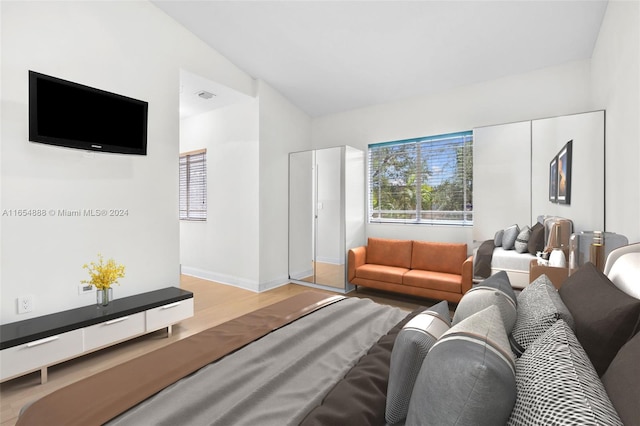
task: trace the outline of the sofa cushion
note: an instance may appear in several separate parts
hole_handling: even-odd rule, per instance
[[[558,292],[575,320],[575,330],[577,338],[585,350],[599,375],[603,374],[618,351],[637,331],[638,323],[640,316],[640,300],[633,298],[617,288],[610,280],[591,263],[587,262],[577,271],[567,278]]]
[[[516,364],[517,398],[507,425],[550,425],[579,424],[622,425],[602,384],[588,358],[571,329],[563,320],[559,320],[528,348]]]
[[[528,252],[528,243],[531,233],[531,229],[527,226],[521,230],[517,236],[516,240],[514,244],[514,249],[519,253],[524,253]]]
[[[399,240],[376,238],[369,238],[368,241],[366,257],[366,263],[369,264],[392,266],[410,269],[411,262],[412,244],[412,240]]]
[[[522,290],[518,297],[517,319],[512,333],[512,337],[514,342],[514,351],[519,354],[524,350],[540,336],[558,320],[563,319],[573,328],[574,324],[572,315],[563,302],[555,287],[546,275],[541,275],[537,279]]]
[[[413,317],[399,332],[392,350],[390,364],[389,378],[386,405],[386,421],[390,424],[398,423],[406,418],[410,399],[414,384],[424,359],[432,346],[442,334],[450,328],[451,322],[448,304],[445,300]]]
[[[467,244],[432,242],[414,241],[411,257],[411,269],[431,271],[448,273],[462,275],[462,265],[465,261],[467,257]]]
[[[374,264],[366,264],[356,268],[356,278],[361,278],[371,280],[393,283],[398,284],[402,284],[404,274],[408,272],[408,269],[404,268]]]
[[[515,246],[515,242],[520,231],[520,230],[517,224],[514,224],[504,230],[502,241],[502,246],[504,250],[513,250]]]
[[[499,311],[496,306],[490,306],[459,323],[444,334],[430,350],[422,365],[412,393],[406,424],[417,425],[435,424],[442,425],[457,425],[492,426],[505,423],[509,416],[515,401],[516,391],[514,362]]]
[[[462,276],[454,274],[447,273],[413,269],[408,271],[404,274],[402,283],[409,286],[462,294]]]
[[[468,291],[462,298],[455,311],[452,323],[454,325],[491,305],[496,305],[500,311],[505,329],[507,334],[511,333],[517,317],[516,298],[515,294],[511,286],[506,272],[502,271],[493,275]]]
[[[640,333],[638,333],[628,342],[622,347],[613,360],[602,377],[602,381],[606,391],[614,407],[625,425],[640,425],[640,405],[638,402],[638,395],[640,395],[640,367],[638,363],[640,359]]]
[[[544,249],[545,243],[545,228],[541,223],[537,222],[536,224],[531,227],[531,231],[528,243],[528,250],[530,254],[536,255],[539,250],[541,253]]]

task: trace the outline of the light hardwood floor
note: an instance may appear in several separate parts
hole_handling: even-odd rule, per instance
[[[189,276],[181,276],[181,288],[194,292],[194,316],[174,326],[172,336],[167,338],[166,330],[161,330],[66,362],[49,368],[48,383],[40,384],[39,373],[33,373],[0,384],[0,426],[15,425],[21,407],[26,404],[73,382],[184,338],[254,310],[274,303],[299,293],[310,290],[335,294],[328,291],[318,290],[295,284],[288,284],[262,293],[258,293],[212,282]],[[411,311],[419,306],[431,306],[435,301],[400,296],[369,290],[360,290],[347,295],[351,297],[367,297],[379,303],[387,304]],[[98,389],[95,397],[99,397]]]

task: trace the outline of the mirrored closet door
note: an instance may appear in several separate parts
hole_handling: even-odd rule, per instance
[[[364,152],[351,147],[344,146],[339,147],[290,153],[289,158],[289,279],[297,283],[344,292],[351,290],[346,281],[346,257],[348,249],[364,244],[365,186]]]

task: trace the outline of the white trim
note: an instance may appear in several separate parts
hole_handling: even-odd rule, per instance
[[[259,292],[259,283],[255,281],[224,274],[217,273],[197,268],[185,266],[183,265],[181,269],[182,274],[204,279],[248,290],[256,292]]]

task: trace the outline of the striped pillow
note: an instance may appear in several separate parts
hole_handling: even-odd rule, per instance
[[[394,344],[391,355],[385,415],[387,423],[392,424],[398,423],[406,418],[413,387],[423,362],[428,352],[440,336],[450,328],[451,322],[447,301],[443,301],[417,315],[407,323],[399,333]]]

